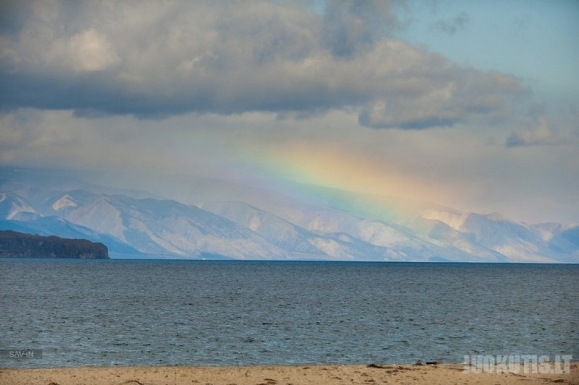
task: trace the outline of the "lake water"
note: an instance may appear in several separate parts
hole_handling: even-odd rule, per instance
[[[415,363],[418,359],[460,363],[466,354],[570,354],[579,359],[579,265],[547,265],[396,263],[269,262],[127,260],[4,260],[0,261],[0,349],[41,349],[43,358],[27,359],[10,358],[5,351],[0,358],[0,367],[54,367],[130,365],[219,365],[367,363]]]

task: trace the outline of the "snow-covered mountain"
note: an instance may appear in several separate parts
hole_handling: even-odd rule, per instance
[[[58,219],[76,228],[90,229],[96,234],[107,236],[121,244],[128,245],[141,254],[200,258],[205,256],[244,259],[249,257],[257,259],[285,258],[285,252],[272,245],[253,232],[226,219],[195,207],[184,205],[171,200],[139,199],[117,195],[95,194],[84,191],[68,191],[50,201],[40,210],[46,218]],[[21,196],[13,199],[25,200]],[[46,227],[50,228],[55,226],[51,223]]]
[[[314,201],[305,202],[285,195],[263,192],[251,202],[231,201],[209,201],[191,205],[141,192],[116,191],[79,183],[66,185],[74,189],[52,187],[29,180],[13,180],[3,177],[0,183],[0,229],[10,229],[44,235],[54,234],[62,237],[85,238],[107,244],[112,257],[165,257],[188,258],[368,260],[383,261],[459,261],[482,262],[556,262],[579,263],[579,226],[559,224],[529,225],[508,220],[497,214],[486,215],[467,213],[432,205],[425,205],[416,210],[397,217],[377,211],[347,210],[340,204],[318,204]],[[340,200],[348,199],[346,193]]]
[[[550,262],[554,261],[565,262],[578,261],[579,257],[578,240],[579,226],[575,225],[546,224],[536,225],[529,225],[512,221],[497,213],[485,215],[452,211],[429,210],[423,214],[423,218],[446,225],[471,243],[487,248],[503,255],[509,260],[516,260],[522,262]]]
[[[0,195],[0,218],[4,218],[8,220],[20,220],[22,221],[33,220],[39,217],[39,213],[22,199],[17,196],[12,196],[2,192]]]
[[[201,205],[204,209],[223,216],[237,223],[254,229],[267,239],[275,243],[280,236],[294,241],[298,239],[302,240],[301,244],[308,243],[321,250],[328,255],[342,259],[368,259],[392,261],[506,261],[504,256],[485,248],[472,246],[469,253],[453,245],[419,233],[409,228],[384,221],[366,219],[346,212],[331,208],[317,208],[306,205],[293,204],[291,208],[284,208],[277,210],[283,218],[276,216],[240,202],[214,202]]]

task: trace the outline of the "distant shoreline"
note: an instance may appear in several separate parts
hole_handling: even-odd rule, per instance
[[[108,249],[104,244],[92,242],[86,239],[78,239],[64,238],[52,235],[46,236],[35,234],[24,233],[11,230],[0,230],[0,257],[7,258],[37,258],[52,259],[56,258],[77,259],[109,259]]]
[[[15,260],[69,260],[83,260],[115,262],[175,262],[198,263],[221,263],[225,264],[230,263],[268,263],[291,264],[332,264],[355,265],[365,264],[382,265],[436,265],[441,266],[462,265],[525,266],[579,266],[579,263],[561,262],[478,262],[467,261],[461,262],[451,261],[445,262],[423,261],[392,261],[358,260],[354,261],[334,260],[286,260],[234,259],[204,259],[182,258],[117,258],[113,256],[108,258],[79,258],[57,257],[35,257],[31,256],[23,257],[10,257],[0,256],[0,261]]]
[[[440,384],[474,382],[483,385],[524,384],[528,385],[543,384],[550,382],[565,384],[576,384],[579,380],[579,364],[575,361],[570,364],[570,373],[517,373],[480,373],[466,372],[463,364],[422,365],[279,365],[257,366],[213,366],[209,367],[181,366],[59,368],[45,369],[0,369],[0,382],[13,384],[44,385],[51,383],[66,385],[89,383],[94,385],[115,384],[137,385],[142,384],[170,384],[174,385],[198,383],[249,385],[262,384],[272,385],[279,384],[329,384],[410,383],[435,385]]]

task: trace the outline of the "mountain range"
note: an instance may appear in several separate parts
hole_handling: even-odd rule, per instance
[[[164,198],[152,193],[134,190],[120,190],[70,179],[65,183],[46,182],[51,178],[34,177],[35,173],[19,173],[4,169],[0,175],[0,230],[12,230],[34,234],[87,239],[107,245],[111,258],[168,258],[290,260],[512,262],[579,263],[579,225],[551,223],[529,225],[510,220],[497,213],[487,214],[469,213],[430,204],[413,204],[395,214],[384,208],[389,204],[387,199],[368,208],[362,204],[370,197],[342,191],[329,191],[333,194],[314,194],[324,188],[312,187],[309,199],[262,189],[258,194],[238,194],[239,199],[213,200],[209,198],[235,198],[235,194],[222,194],[226,182],[214,183],[220,191],[207,191],[207,183],[199,184],[201,191],[195,191],[195,183],[191,184],[191,194],[205,199],[193,203]],[[331,200],[319,198],[332,195]]]

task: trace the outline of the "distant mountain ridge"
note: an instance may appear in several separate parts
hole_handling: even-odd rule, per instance
[[[40,234],[84,238],[107,244],[113,257],[226,258],[237,259],[411,261],[504,262],[548,262],[579,263],[579,226],[559,224],[528,225],[511,221],[496,213],[487,215],[467,213],[432,205],[422,207],[404,217],[396,217],[375,212],[349,212],[339,205],[318,205],[274,193],[262,193],[262,201],[207,201],[190,206],[173,200],[154,198],[152,194],[141,192],[131,196],[91,185],[76,184],[74,189],[49,188],[32,180],[14,180],[4,177],[0,183],[0,228]]]

